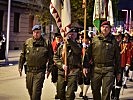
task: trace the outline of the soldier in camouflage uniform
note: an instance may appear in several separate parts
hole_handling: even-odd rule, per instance
[[[21,56],[20,54],[19,66],[18,71],[19,69],[20,76],[22,76],[22,72],[24,64],[25,64],[26,81],[26,86],[28,90],[30,97],[31,100],[41,100],[41,96],[43,85],[44,80],[45,78],[46,64],[49,60],[49,65],[52,65],[53,63],[52,58],[53,60],[53,52],[51,44],[41,36],[41,26],[39,25],[35,25],[32,29],[33,33],[33,37],[26,40],[23,46]]]
[[[73,32],[76,30],[72,29],[68,34],[69,35],[67,35],[69,39],[67,39],[67,67],[64,63],[64,53],[63,49],[64,47],[65,46],[61,45],[60,46],[57,50],[56,54],[54,56],[54,61],[58,68],[58,72],[57,89],[57,93],[60,99],[61,100],[74,100],[75,96],[75,95],[74,91],[75,92],[77,88],[77,78],[81,64],[81,49],[75,41],[75,39],[77,36],[77,32]],[[65,70],[67,70],[67,74],[66,81],[65,80]],[[66,88],[67,85],[67,90]]]
[[[109,21],[104,21],[101,25],[101,34],[100,34],[96,36],[92,39],[92,43],[90,47],[90,52],[92,52],[91,55],[87,55],[90,57],[92,57],[93,61],[93,65],[92,70],[93,70],[91,80],[92,91],[93,97],[94,100],[110,100],[110,93],[113,86],[114,78],[115,77],[114,75],[115,71],[117,74],[117,78],[119,82],[121,76],[120,63],[120,49],[118,44],[116,40],[112,35],[110,32],[111,28],[110,23]],[[88,70],[84,68],[83,72],[86,76],[87,71]],[[102,96],[100,92],[102,86]]]

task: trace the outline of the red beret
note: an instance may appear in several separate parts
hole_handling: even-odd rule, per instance
[[[103,22],[102,22],[101,26],[106,25],[112,26],[110,25],[110,21],[105,21]]]

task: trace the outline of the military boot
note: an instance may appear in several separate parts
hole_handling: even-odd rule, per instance
[[[87,96],[83,96],[83,100],[88,100],[88,97]]]
[[[113,86],[111,95],[111,99],[114,99],[115,95],[115,86]]]
[[[120,88],[116,88],[115,91],[115,95],[114,100],[119,100],[120,90]]]

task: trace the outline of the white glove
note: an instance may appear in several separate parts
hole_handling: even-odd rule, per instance
[[[86,43],[82,43],[83,48],[86,48],[87,47]]]
[[[125,71],[127,71],[129,67],[127,65],[125,68]]]

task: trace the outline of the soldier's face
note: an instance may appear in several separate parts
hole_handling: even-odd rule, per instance
[[[68,32],[68,37],[73,40],[75,40],[77,37],[77,33],[75,32],[70,32],[69,34]]]
[[[35,39],[39,39],[41,36],[41,30],[34,30],[33,33],[33,38]]]
[[[109,25],[102,25],[101,28],[101,32],[105,37],[110,33],[111,29]]]
[[[61,37],[56,37],[55,39],[57,43],[60,43],[62,41],[62,37],[60,36]]]

